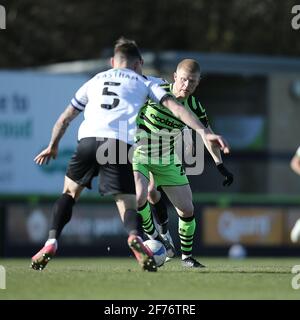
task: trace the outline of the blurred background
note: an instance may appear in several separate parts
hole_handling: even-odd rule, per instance
[[[202,175],[190,177],[197,220],[197,234],[195,238],[195,253],[201,255],[226,255],[231,245],[241,243],[250,255],[300,255],[300,246],[290,242],[290,230],[300,215],[300,177],[290,170],[290,161],[300,143],[299,125],[300,115],[300,15],[300,9],[292,11],[298,1],[286,0],[178,0],[76,1],[72,0],[0,1],[0,154],[0,256],[30,256],[46,241],[52,204],[62,190],[65,168],[76,145],[78,127],[83,118],[79,117],[74,121],[61,142],[59,157],[48,166],[39,167],[32,162],[36,154],[47,146],[54,123],[80,86],[95,74],[109,68],[109,60],[115,40],[122,36],[134,39],[141,48],[145,61],[145,75],[158,75],[171,81],[178,62],[184,58],[194,58],[201,64],[202,79],[196,93],[206,110],[214,131],[225,136],[232,147],[232,153],[224,158],[224,164],[234,173],[235,183],[227,189],[222,186],[222,179],[208,154]],[[65,229],[60,246],[60,255],[88,255],[111,256],[129,255],[125,234],[113,200],[99,198],[96,183],[93,191],[85,192],[75,208],[72,221]],[[171,232],[178,248],[177,217],[171,207]]]

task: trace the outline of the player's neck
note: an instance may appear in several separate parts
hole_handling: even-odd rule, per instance
[[[140,74],[139,70],[136,68],[135,64],[131,63],[130,63],[127,61],[121,61],[123,62],[115,63],[114,62],[113,69],[127,69],[139,74]]]

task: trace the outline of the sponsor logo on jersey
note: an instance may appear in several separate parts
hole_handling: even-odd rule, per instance
[[[181,129],[183,125],[177,124],[173,121],[166,118],[161,118],[158,116],[152,113],[151,115],[151,119],[152,118],[156,121],[162,124],[164,124],[172,128]]]

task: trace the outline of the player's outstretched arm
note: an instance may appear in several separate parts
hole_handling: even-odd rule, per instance
[[[70,123],[80,112],[79,110],[75,109],[72,105],[68,105],[64,112],[60,115],[54,126],[52,130],[52,134],[48,147],[38,154],[34,159],[35,162],[39,165],[41,165],[45,163],[48,164],[51,159],[55,159],[57,155],[58,151],[58,147],[60,139],[61,139]]]
[[[216,165],[219,172],[225,179],[223,182],[223,186],[229,186],[233,183],[234,177],[233,179],[233,174],[224,166],[222,158],[220,151],[220,149],[213,144],[208,141],[204,138],[204,143],[206,147],[213,159]],[[208,126],[207,130],[211,132],[209,133],[213,133],[212,129],[209,127]]]
[[[178,118],[187,125],[198,132],[202,137],[204,139],[208,141],[212,144],[216,146],[220,149],[225,153],[229,153],[230,151],[229,146],[226,140],[222,136],[212,133],[206,128],[203,125],[195,115],[180,104],[171,96],[167,95],[169,96],[165,96],[161,102],[161,104],[167,108]]]
[[[205,145],[211,156],[216,164],[217,165],[222,163],[223,162],[222,157],[220,152],[220,148],[218,147],[214,144],[209,141],[204,137],[203,141]],[[210,127],[208,127],[207,130],[209,133],[214,134],[214,133]]]

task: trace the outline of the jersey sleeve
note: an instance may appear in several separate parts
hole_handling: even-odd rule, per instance
[[[159,85],[168,84],[168,80],[167,82],[165,79],[152,76],[145,76],[147,80],[151,81],[151,82],[159,84]]]
[[[156,83],[151,82],[151,83],[149,86],[149,94],[148,94],[150,99],[154,101],[155,103],[160,104],[164,97],[169,96],[170,94],[162,88]]]
[[[78,90],[75,94],[71,101],[71,105],[76,109],[80,111],[83,111],[85,107],[88,102],[87,90],[92,80],[92,79],[87,82],[81,87]]]
[[[210,124],[209,125],[209,120],[206,112],[204,108],[201,106],[203,108],[204,112],[200,117],[199,119],[203,125],[207,128]],[[200,105],[200,102],[199,103]]]
[[[206,128],[210,125],[209,122],[207,114],[205,109],[201,104],[199,100],[193,96],[190,96],[188,99],[188,103],[190,107],[191,110],[195,113],[197,117],[200,121]]]

